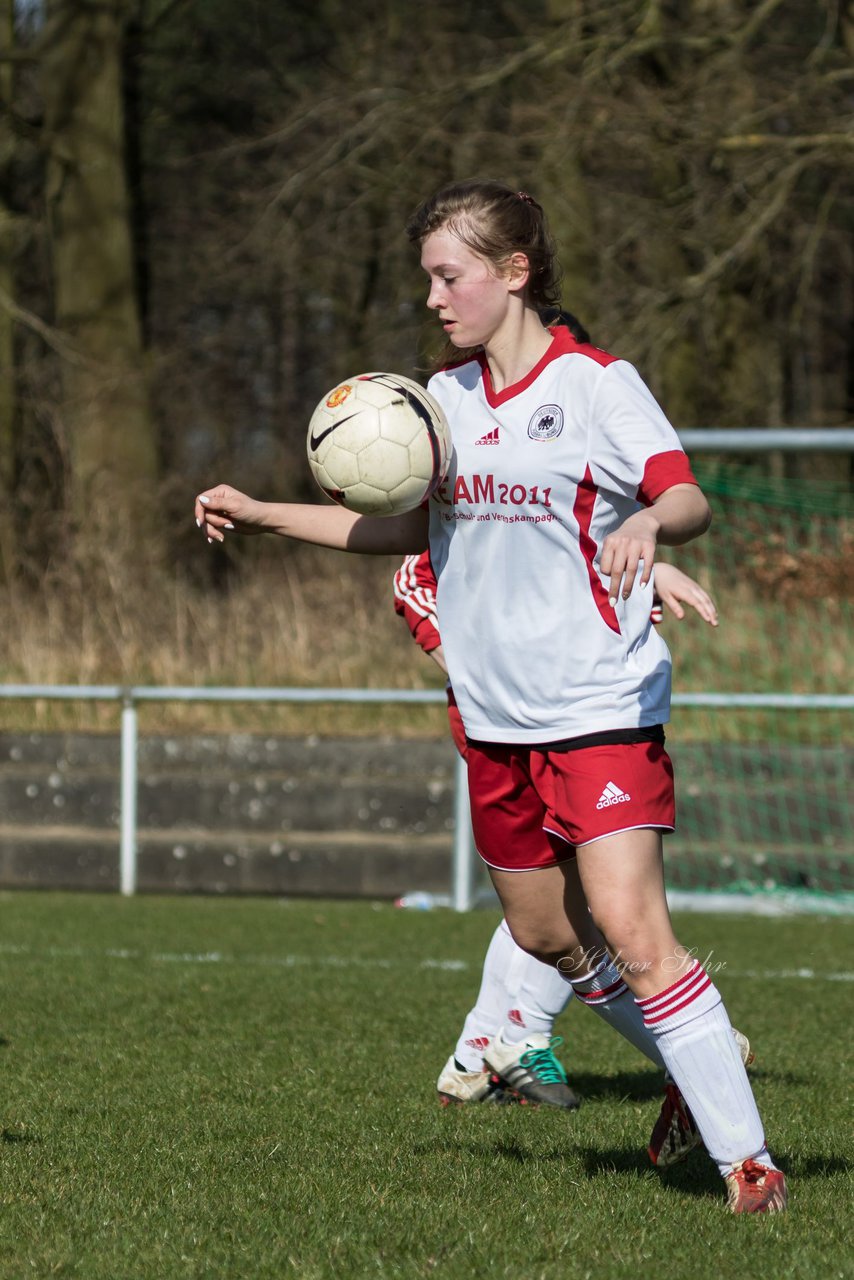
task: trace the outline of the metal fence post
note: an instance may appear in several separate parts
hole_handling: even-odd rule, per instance
[[[126,896],[132,896],[137,890],[137,712],[131,693],[124,692],[121,719],[121,788],[120,811],[120,892]]]
[[[457,755],[455,765],[454,828],[452,890],[452,908],[458,912],[469,912],[474,904],[474,875],[475,851],[473,842],[466,765],[461,756]]]

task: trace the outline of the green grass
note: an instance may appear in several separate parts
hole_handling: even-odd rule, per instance
[[[587,1100],[575,1116],[542,1109],[473,1107],[443,1112],[434,1101],[435,1079],[476,991],[483,951],[496,914],[407,913],[382,904],[7,894],[0,897],[0,1082],[0,1277],[120,1278],[419,1277],[606,1278],[837,1277],[851,1274],[845,1222],[852,1202],[846,1143],[850,1120],[844,1037],[851,1020],[852,984],[843,978],[849,921],[686,916],[679,935],[713,966],[735,1024],[749,1033],[759,1054],[753,1082],[773,1148],[791,1178],[789,1216],[735,1219],[725,1212],[718,1174],[702,1154],[665,1176],[652,1171],[643,1151],[658,1108],[658,1074],[586,1011],[572,1006],[559,1022],[570,1079]]]

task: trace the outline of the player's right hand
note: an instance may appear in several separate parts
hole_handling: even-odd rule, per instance
[[[718,616],[715,602],[699,583],[670,563],[660,562],[655,566],[655,589],[662,602],[678,620],[686,617],[682,604],[690,605],[704,621],[714,627],[718,627]]]
[[[266,504],[253,499],[228,485],[218,485],[197,495],[194,506],[194,513],[197,526],[209,542],[224,542],[227,532],[237,531],[246,534],[255,534],[263,532],[263,521]]]

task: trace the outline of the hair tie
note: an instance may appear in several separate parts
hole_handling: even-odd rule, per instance
[[[532,206],[536,206],[536,202],[527,192],[519,190],[516,194],[522,201]]]

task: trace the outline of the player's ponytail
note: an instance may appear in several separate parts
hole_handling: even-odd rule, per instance
[[[582,344],[591,344],[591,338],[585,327],[572,313],[557,307],[540,308],[540,319],[545,326],[551,328],[561,325],[567,328],[577,343]]]

